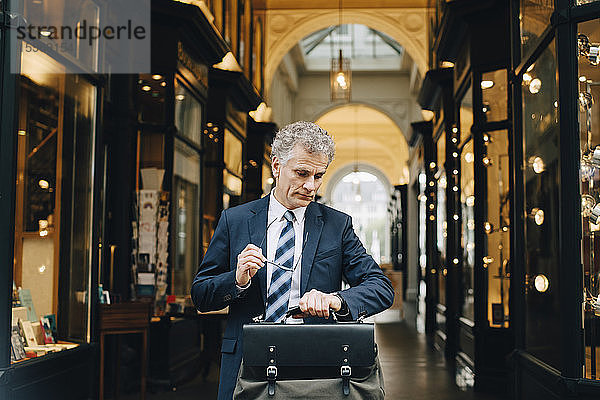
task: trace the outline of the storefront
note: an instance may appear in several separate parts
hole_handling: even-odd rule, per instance
[[[546,393],[545,398],[597,398],[600,393],[598,339],[598,263],[595,258],[597,251],[597,193],[598,165],[594,162],[598,137],[596,130],[598,106],[595,101],[600,74],[597,70],[598,22],[600,15],[600,3],[591,1],[529,1],[511,2],[512,68],[515,78],[511,83],[514,135],[513,163],[524,167],[515,169],[515,215],[524,215],[523,219],[514,220],[515,268],[513,272],[516,300],[514,310],[517,346],[511,358],[514,371],[514,395],[518,398],[529,398],[535,393]]]
[[[424,168],[433,169],[433,180],[427,183],[436,188],[436,201],[427,206],[435,213],[437,251],[432,248],[427,254],[437,275],[437,287],[428,283],[427,292],[437,289],[438,299],[433,337],[435,342],[455,366],[457,385],[466,387],[473,386],[478,390],[505,391],[508,372],[504,360],[513,347],[513,334],[510,313],[511,239],[511,174],[512,162],[509,156],[508,81],[509,47],[503,43],[508,18],[506,7],[492,1],[446,5],[440,3],[431,17],[434,37],[432,63],[438,67],[427,72],[419,98],[422,108],[434,111],[433,137],[436,142],[437,158]],[[485,36],[491,29],[496,34]]]
[[[0,36],[1,72],[1,178],[5,189],[0,197],[2,218],[0,256],[2,260],[0,318],[8,328],[0,331],[0,399],[57,398],[94,398],[98,392],[99,337],[102,327],[98,320],[100,303],[136,300],[151,304],[154,317],[149,322],[150,340],[148,379],[149,385],[171,387],[218,362],[222,315],[199,317],[189,302],[189,288],[222,208],[270,191],[269,145],[274,125],[249,121],[248,112],[257,108],[261,98],[255,86],[262,83],[262,28],[254,34],[253,24],[262,24],[260,17],[254,18],[251,2],[240,2],[235,12],[223,10],[221,1],[210,2],[210,10],[221,11],[213,23],[210,13],[194,5],[164,0],[153,0],[152,5],[152,51],[151,74],[98,74],[94,62],[106,59],[101,52],[90,54],[82,49],[67,55],[45,48],[18,52],[18,74],[10,74],[9,36],[15,33],[2,25]],[[39,9],[45,2],[24,2],[20,10],[8,10],[7,2],[1,1],[2,15],[21,16],[32,22],[58,22],[77,11],[66,1],[60,7]],[[225,71],[214,68],[230,50],[240,61],[242,72]],[[132,341],[106,341],[106,365]],[[81,19],[92,13],[102,19],[102,10],[83,6]],[[106,369],[106,388],[116,372]],[[218,185],[209,172],[217,167]],[[29,343],[13,343],[21,334]],[[244,191],[244,182],[252,192],[251,196]],[[223,81],[231,87],[223,92]],[[140,353],[142,347],[130,347]]]
[[[456,362],[458,383],[474,384],[476,389],[499,391],[509,383],[512,398],[596,398],[600,392],[598,334],[598,264],[595,259],[599,212],[597,147],[597,88],[600,41],[598,33],[599,1],[553,1],[511,0],[509,11],[503,1],[447,3],[439,2],[431,16],[433,41],[432,70],[428,72],[420,98],[422,107],[435,111],[433,132],[446,114],[446,102],[453,102],[455,126],[447,134],[445,157],[440,159],[441,143],[437,141],[437,169],[444,167],[445,182],[440,175],[431,184],[438,187],[432,211],[437,209],[438,224],[437,241],[446,240],[445,253],[440,249],[447,273],[438,276],[439,308],[444,307],[445,325],[438,319],[435,330],[437,338],[446,333],[445,350]],[[444,97],[437,79],[444,66],[452,71],[452,99]],[[439,256],[429,246],[427,257],[435,261]],[[454,320],[449,302],[457,305]],[[456,342],[452,342],[452,330],[456,331]],[[454,241],[452,228],[459,229]],[[435,283],[428,281],[428,293]],[[453,280],[451,270],[455,271],[458,280]]]
[[[2,38],[1,153],[3,190],[1,198],[2,220],[1,281],[3,282],[0,305],[2,319],[0,361],[0,397],[8,399],[27,399],[37,396],[48,398],[91,397],[96,372],[95,319],[96,315],[99,250],[102,245],[103,222],[101,215],[104,181],[103,171],[105,150],[102,141],[102,106],[106,85],[104,76],[97,74],[98,66],[94,57],[103,50],[82,45],[77,51],[35,46],[25,40],[18,49],[8,38],[16,33],[3,27]],[[71,4],[63,2],[60,7],[47,8],[35,2],[20,2],[17,9],[8,9],[8,2],[1,2],[3,14],[25,18],[32,24],[68,25],[65,11]],[[69,18],[84,19],[94,15],[102,21],[104,16],[99,8],[89,7],[70,8]]]

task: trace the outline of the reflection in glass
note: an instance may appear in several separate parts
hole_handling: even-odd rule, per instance
[[[183,86],[179,80],[176,80],[175,87],[175,125],[179,134],[186,137],[196,144],[201,145],[202,114],[202,105],[185,86]]]
[[[78,75],[64,74],[64,67],[44,53],[40,51],[22,53],[21,60],[20,93],[17,160],[18,179],[16,185],[17,200],[15,219],[15,252],[14,275],[15,284],[31,291],[32,299],[39,316],[54,314],[58,316],[58,331],[61,338],[89,342],[91,330],[89,288],[90,289],[92,208],[96,88]],[[65,313],[57,315],[58,295],[55,288],[63,286],[68,296],[61,309]],[[57,268],[59,261],[67,275],[59,281]]]
[[[445,134],[442,134],[437,142],[438,169],[435,175],[437,182],[437,205],[436,209],[437,213],[436,219],[437,223],[436,229],[437,237],[437,249],[438,255],[437,264],[439,303],[445,305],[446,303],[446,277],[447,273],[446,266],[446,255],[447,232],[448,226],[446,218],[446,189],[448,184],[446,176],[446,172],[443,166],[445,164],[446,150],[445,141],[446,139]],[[427,183],[428,185],[435,184],[433,181]]]
[[[485,169],[486,173],[487,212],[486,221],[489,226],[485,231],[484,243],[485,253],[491,262],[485,264],[488,276],[488,307],[487,312],[489,325],[496,327],[508,327],[510,269],[510,226],[509,159],[508,132],[504,130],[495,132],[487,133],[487,140],[484,139],[484,155],[491,161]]]
[[[600,252],[600,172],[600,109],[597,101],[600,97],[600,75],[597,52],[600,47],[600,28],[596,19],[579,25],[578,39],[579,49],[578,70],[579,84],[579,115],[580,149],[581,156],[580,171],[581,182],[582,240],[581,248],[584,282],[583,280],[585,302],[584,317],[585,345],[585,378],[600,380],[600,257],[596,257]],[[548,288],[552,288],[551,280]]]
[[[541,35],[550,24],[550,17],[554,9],[554,0],[520,0],[520,7],[521,13],[520,17],[521,27],[521,56],[525,57],[538,43]]]
[[[188,295],[195,272],[199,263],[199,229],[200,224],[199,213],[200,189],[200,158],[197,152],[181,140],[175,139],[173,190],[174,212],[173,218],[174,228],[173,246],[174,250],[173,265],[172,289],[171,294],[182,296]]]
[[[482,109],[484,120],[488,122],[507,120],[507,70],[505,69],[488,72],[482,74],[481,91],[482,89],[482,101],[483,105]],[[483,84],[488,81],[488,84]]]
[[[473,141],[469,140],[464,146],[462,152],[460,178],[461,193],[460,200],[462,211],[462,225],[461,246],[463,249],[463,265],[462,284],[463,298],[462,315],[470,320],[474,321],[474,276],[475,254],[475,213],[474,182],[474,161],[468,161],[465,155],[473,152]],[[470,126],[465,128],[470,130]]]
[[[473,104],[472,87],[469,87],[460,104],[460,145],[462,149],[460,153],[460,206],[462,210],[462,225],[461,246],[463,250],[462,274],[461,278],[462,292],[462,315],[472,321],[474,320],[474,275],[475,255],[474,206],[475,202],[474,193],[474,155],[473,142],[471,138],[471,128],[473,124]],[[481,87],[486,87],[490,91],[498,83],[489,80]],[[459,170],[453,170],[453,176],[458,174]]]
[[[561,324],[558,315],[559,301],[557,287],[554,283],[558,278],[559,259],[558,228],[559,202],[558,190],[559,174],[559,139],[557,97],[557,70],[555,50],[555,42],[553,41],[528,71],[532,81],[528,84],[524,79],[522,84],[524,157],[526,161],[524,170],[524,209],[528,216],[525,220],[525,245],[526,255],[525,264],[527,288],[526,295],[526,342],[527,350],[543,361],[556,368],[560,367],[559,356],[555,349],[560,345],[560,336],[556,327]],[[542,293],[533,289],[533,278],[541,273],[549,279],[549,289]],[[527,162],[538,157],[543,160],[544,167],[542,172],[534,169],[535,162]],[[531,90],[531,83],[537,79],[540,83],[538,90]],[[543,223],[539,224],[540,220],[539,213],[535,210],[543,210]]]

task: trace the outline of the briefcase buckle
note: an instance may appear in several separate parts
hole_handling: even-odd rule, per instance
[[[277,367],[275,366],[268,366],[266,372],[267,370],[267,378],[270,379],[275,379],[277,376]]]
[[[342,377],[350,377],[351,375],[351,367],[347,365],[342,365],[340,371]]]

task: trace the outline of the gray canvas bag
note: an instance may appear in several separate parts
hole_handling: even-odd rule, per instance
[[[243,357],[234,394],[235,400],[266,399],[270,400],[283,399],[329,399],[338,400],[371,399],[375,400],[384,399],[384,383],[374,338],[374,325],[370,323],[350,322],[342,322],[318,325],[269,323],[262,322],[243,325]]]

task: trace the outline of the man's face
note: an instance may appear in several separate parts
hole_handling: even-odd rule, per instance
[[[273,157],[272,164],[273,174],[276,180],[275,196],[278,201],[287,208],[290,209],[307,206],[313,199],[322,182],[322,178],[328,166],[326,154],[316,153],[312,154],[307,152],[302,145],[297,144],[292,150],[291,157],[285,165],[282,165],[277,157]]]

